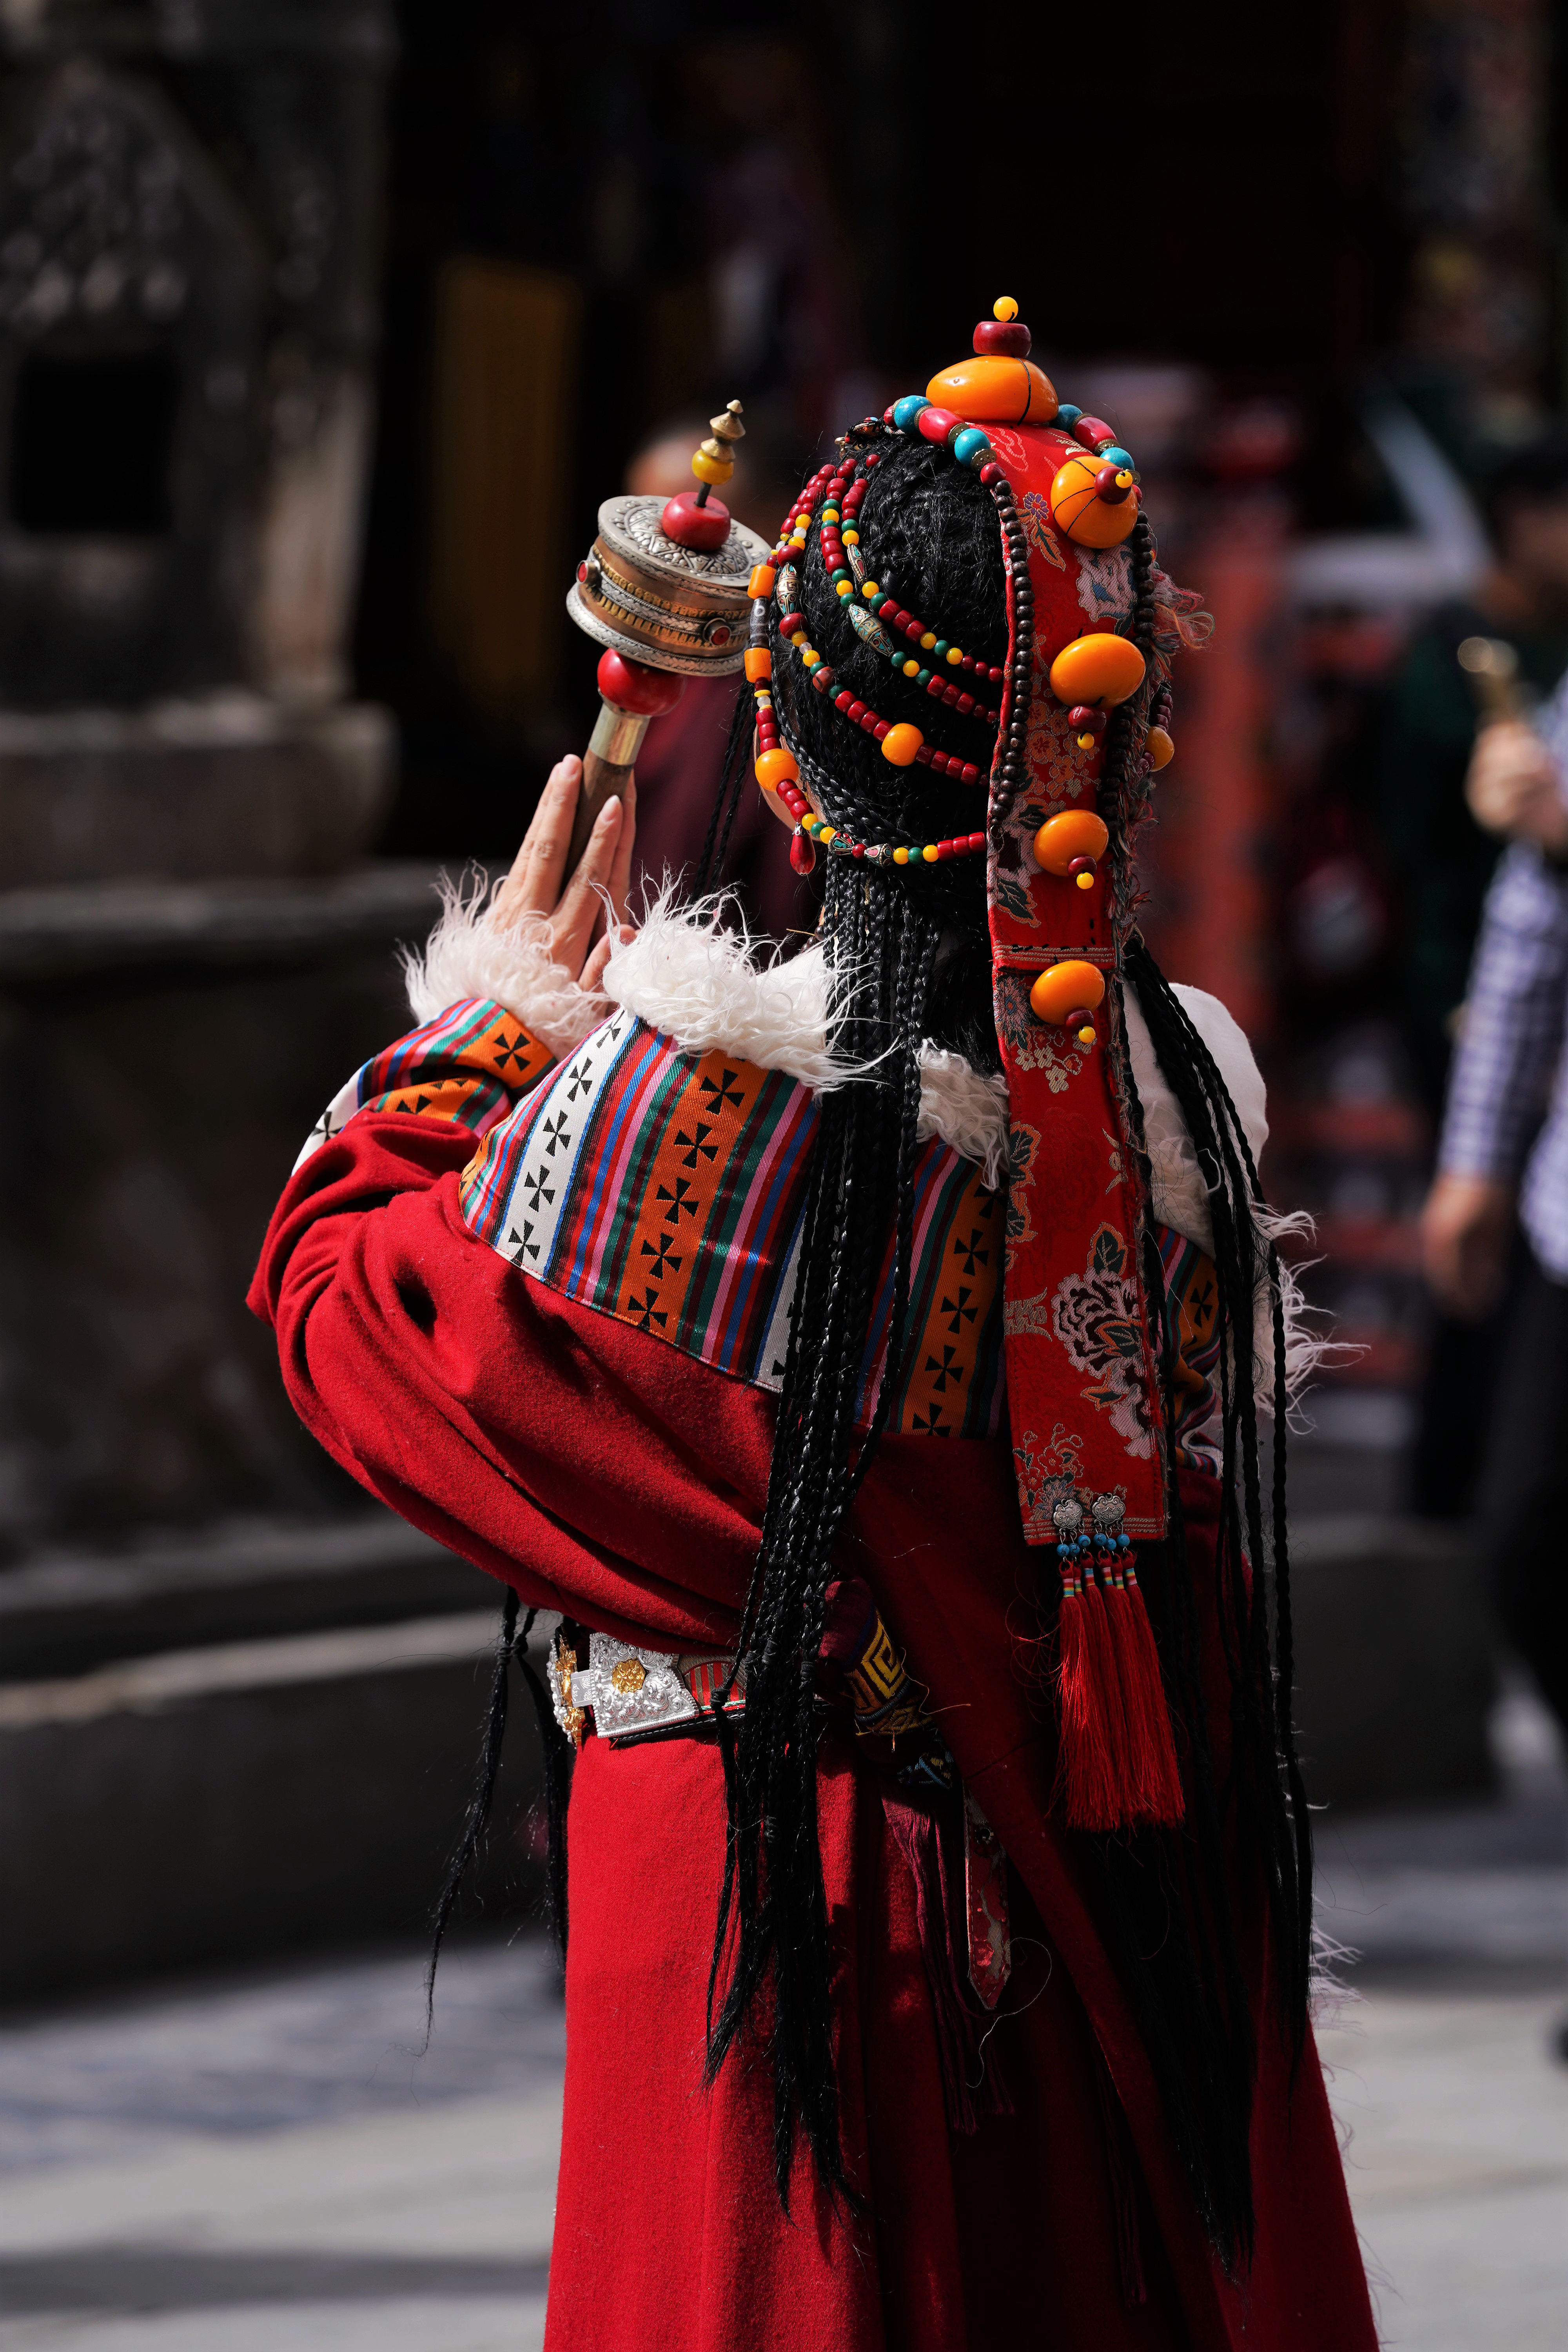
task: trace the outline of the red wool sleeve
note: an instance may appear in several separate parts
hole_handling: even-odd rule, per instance
[[[301,1421],[342,1465],[403,1517],[518,1589],[526,1602],[565,1611],[627,1640],[666,1649],[723,1643],[732,1633],[754,1555],[772,1443],[773,1399],[623,1323],[558,1297],[467,1232],[458,1206],[457,1177],[475,1146],[471,1130],[447,1122],[364,1111],[300,1168],[274,1213],[249,1297],[251,1308],[277,1329],[284,1383]]]

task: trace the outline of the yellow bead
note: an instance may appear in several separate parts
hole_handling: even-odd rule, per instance
[[[950,646],[946,657],[949,666],[957,666],[962,663],[963,656],[962,648],[956,646]]]
[[[895,865],[905,866],[910,862],[910,853],[907,846],[896,846],[893,854]]]
[[[938,862],[939,853],[937,845],[931,844],[924,846],[921,854],[925,862],[934,863]]]
[[[813,649],[808,649],[802,656],[803,666],[808,669],[816,666],[819,666],[822,658],[819,653]]]
[[[841,599],[852,596],[854,591],[853,583],[847,579],[839,579],[835,583],[835,593]]]
[[[691,470],[698,479],[711,485],[720,485],[728,480],[733,472],[733,461],[728,458],[715,459],[700,448],[691,458]]]
[[[918,675],[920,665],[913,657],[905,660],[902,666],[902,672],[907,677],[914,677]]]
[[[837,828],[823,824],[817,829],[816,837],[826,845],[830,843],[837,835]]]
[[[1089,890],[1094,887],[1095,876],[1089,872],[1082,872],[1074,877],[1076,885],[1080,890]]]
[[[1092,1046],[1096,1041],[1096,1032],[1091,1026],[1084,1025],[1076,1032],[1077,1041],[1082,1045],[1088,1047]]]
[[[1002,322],[1009,322],[1016,318],[1018,313],[1018,305],[1016,299],[1005,295],[994,301],[993,316]]]
[[[933,631],[926,630],[920,637],[919,642],[922,649],[928,651],[935,646],[937,640]]]
[[[861,594],[868,600],[873,598],[881,592],[879,583],[873,580],[867,580],[861,585]]]
[[[859,533],[853,529],[847,529],[842,534],[842,543],[847,546],[858,546],[859,542]]]
[[[1079,748],[1085,751],[1092,751],[1098,740],[1094,733],[1087,731],[1078,735],[1076,740]]]

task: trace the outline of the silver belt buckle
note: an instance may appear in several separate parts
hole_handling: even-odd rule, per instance
[[[585,1717],[591,1710],[597,1733],[610,1741],[692,1723],[710,1711],[708,1702],[728,1677],[731,1661],[712,1654],[673,1655],[631,1645],[597,1632],[590,1633],[588,1668],[567,1667],[563,1658],[550,1677],[556,1719],[562,1730],[580,1744]],[[740,1704],[738,1683],[730,1705]]]

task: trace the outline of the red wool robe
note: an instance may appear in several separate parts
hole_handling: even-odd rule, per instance
[[[1247,2271],[1227,2279],[1205,2242],[1127,2000],[1097,1928],[1070,1837],[1053,1812],[1054,1726],[1032,1664],[1040,1559],[1024,1544],[998,1372],[999,1250],[986,1246],[983,1176],[938,1130],[921,1153],[922,1252],[910,1309],[934,1370],[906,1383],[843,1542],[844,1568],[868,1580],[1015,1873],[1015,1969],[993,2031],[1014,2111],[950,2133],[910,1870],[888,1827],[879,1782],[845,1738],[824,1738],[818,1799],[834,1964],[844,2144],[864,2212],[835,2210],[800,2156],[786,2220],[771,2178],[772,2081],[764,2052],[743,2047],[703,2090],[704,2013],[725,1822],[721,1759],[707,1737],[620,1748],[587,1738],[571,1794],[566,2097],[546,2340],[548,2352],[935,2352],[1035,2340],[1071,2352],[1266,2347],[1272,2352],[1371,2352],[1376,2339],[1319,2063],[1310,2048],[1296,2080],[1269,2008],[1268,1940],[1259,1916],[1250,1956],[1261,2053],[1253,2137],[1258,2245]],[[250,1301],[275,1326],[289,1397],[320,1442],[376,1496],[535,1603],[644,1647],[687,1652],[731,1644],[759,1538],[775,1412],[769,1324],[809,1155],[812,1098],[799,1081],[731,1049],[680,1045],[626,1011],[560,1059],[492,999],[467,998],[366,1067],[330,1110],[271,1221]],[[1183,1472],[1193,1584],[1209,1626],[1215,1479]]]

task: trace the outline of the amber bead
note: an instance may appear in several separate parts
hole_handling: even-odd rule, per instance
[[[772,675],[772,655],[768,647],[748,648],[744,657],[744,674],[747,679],[753,682],[768,679]]]
[[[1104,822],[1092,809],[1078,808],[1058,812],[1038,828],[1033,843],[1037,862],[1045,872],[1066,878],[1079,858],[1099,859],[1104,853],[1110,836]]]
[[[710,457],[705,449],[700,447],[691,457],[691,470],[700,481],[717,486],[728,480],[733,472],[733,459]]]
[[[1146,747],[1152,768],[1156,771],[1162,770],[1174,756],[1175,746],[1167,730],[1156,725],[1148,730]]]
[[[900,722],[890,727],[879,744],[883,756],[897,767],[907,767],[914,762],[924,740],[921,731],[908,722]]]
[[[798,764],[793,754],[784,747],[763,751],[755,761],[755,771],[759,782],[766,790],[777,790],[781,784],[796,780],[799,773]]]
[[[1038,974],[1030,990],[1030,1007],[1042,1023],[1060,1024],[1075,1013],[1096,1010],[1105,998],[1105,975],[1093,964],[1075,959],[1056,963]]]
[[[1097,478],[1101,469],[1098,460],[1085,452],[1068,458],[1054,478],[1050,496],[1051,520],[1078,544],[1103,550],[1122,543],[1136,525],[1141,498],[1133,488],[1117,503],[1108,503],[1100,495]]]
[[[1108,632],[1096,632],[1072,640],[1057,655],[1050,670],[1050,688],[1061,701],[1069,705],[1096,704],[1108,708],[1127,700],[1142,685],[1145,672],[1144,657],[1131,641]]]
[[[1056,415],[1058,404],[1054,386],[1037,365],[1022,358],[986,352],[957,362],[933,377],[927,387],[927,397],[949,413],[969,424],[1048,424]],[[981,479],[986,479],[985,468],[981,468]]]
[[[752,599],[764,598],[772,594],[775,586],[776,573],[773,566],[763,563],[752,567],[748,584],[748,594]]]

